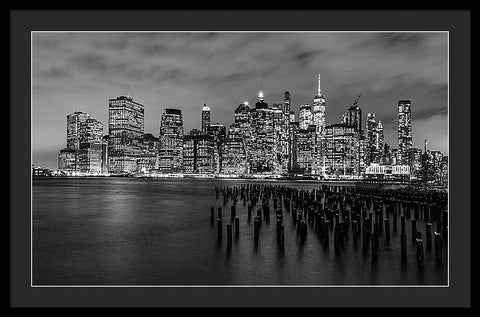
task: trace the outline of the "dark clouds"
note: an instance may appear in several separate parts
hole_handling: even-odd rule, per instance
[[[322,90],[327,100],[327,123],[338,122],[342,114],[358,94],[362,94],[360,105],[364,113],[373,112],[384,122],[387,142],[396,147],[397,104],[399,99],[412,99],[414,144],[421,147],[424,138],[430,139],[429,145],[447,153],[447,33],[270,33],[259,32],[255,33],[33,33],[33,163],[56,168],[57,151],[65,145],[65,115],[78,110],[89,112],[103,122],[107,133],[108,99],[123,94],[129,94],[145,105],[145,131],[158,135],[160,114],[165,107],[178,107],[184,111],[186,131],[200,126],[200,111],[204,102],[212,106],[212,121],[227,124],[232,122],[234,109],[243,101],[255,102],[258,90],[262,89],[269,104],[282,101],[284,91],[290,91],[295,111],[302,103],[311,103],[316,91],[317,74],[322,73]]]

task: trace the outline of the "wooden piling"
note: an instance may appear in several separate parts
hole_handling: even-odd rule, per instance
[[[438,263],[442,261],[442,247],[441,234],[437,232],[434,232],[434,238],[435,250],[435,254],[436,262]]]
[[[217,220],[217,240],[220,241],[222,240],[222,220],[223,219],[219,218]]]
[[[231,224],[227,224],[227,246],[231,246],[232,244],[232,224],[230,223]]]
[[[239,223],[239,219],[237,216],[235,219],[235,236],[238,237],[240,232]]]
[[[402,260],[406,260],[407,257],[406,252],[406,248],[407,240],[406,235],[407,234],[403,233],[401,235],[401,258]]]
[[[283,249],[284,249],[284,225],[281,225],[279,229],[280,229],[279,236],[279,238],[278,243],[280,248]]]
[[[426,244],[427,249],[430,249],[432,245],[432,232],[431,234],[432,223],[429,222],[425,224],[426,229],[425,227]]]
[[[417,238],[416,241],[417,253],[416,251],[418,267],[421,268],[425,267],[424,266],[424,255],[423,244],[423,240],[419,238]]]
[[[411,231],[412,237],[411,235],[412,241],[413,242],[415,242],[417,237],[417,236],[416,219],[412,219],[411,222]]]
[[[386,242],[387,246],[389,246],[390,240],[390,227],[389,218],[385,218],[384,220],[385,230],[385,234]]]

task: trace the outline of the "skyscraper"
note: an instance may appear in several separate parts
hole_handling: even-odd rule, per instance
[[[206,104],[205,103],[202,109],[201,122],[201,131],[203,134],[207,134],[207,130],[209,125],[210,125],[211,115],[210,107],[206,106]]]
[[[325,111],[325,98],[322,94],[321,89],[321,81],[320,74],[318,74],[318,80],[317,93],[313,100],[312,115],[312,119],[313,123],[316,127],[316,132],[318,136],[324,135],[325,126],[326,122]]]
[[[177,109],[168,108],[163,111],[160,122],[159,145],[159,152],[158,167],[160,172],[167,173],[179,173],[183,171],[183,134],[184,130],[183,125],[183,118],[181,110]]]
[[[215,169],[215,173],[220,173],[222,165],[221,166],[222,154],[222,148],[226,138],[226,126],[221,124],[209,124],[207,127],[207,135],[213,140],[214,144],[214,157],[213,157]]]
[[[89,118],[90,118],[90,114],[78,111],[71,114],[67,115],[67,148],[70,149],[78,150],[80,145],[80,125],[84,122]]]
[[[67,148],[61,150],[59,153],[58,169],[61,171],[87,173],[99,173],[106,172],[105,164],[106,156],[106,145],[103,139],[103,124],[99,121],[91,117],[90,114],[82,112],[76,112],[67,116]]]
[[[316,137],[317,137],[315,125],[309,125],[307,129],[302,129],[297,132],[296,137],[296,173],[309,174],[315,173],[315,169],[317,165],[316,160],[315,151],[315,147],[317,142]]]
[[[264,100],[263,92],[260,91],[257,102],[254,109],[252,109],[252,123],[251,127],[252,131],[251,136],[251,146],[249,155],[250,165],[250,171],[253,173],[272,173],[275,171],[275,167],[274,136],[273,111]]]
[[[412,136],[411,113],[411,100],[400,100],[398,103],[398,154],[399,160],[398,164],[403,165],[409,165],[409,151],[412,147]]]
[[[204,134],[200,130],[192,129],[189,134],[184,136],[183,141],[183,170],[185,173],[206,174],[212,174],[215,172],[214,151],[214,141],[212,136]]]
[[[355,131],[355,127],[344,123],[332,124],[326,127],[325,140],[325,161],[327,173],[337,175],[359,175],[359,168],[360,166],[359,161],[360,157],[359,144],[360,140],[359,137],[359,133]]]
[[[312,124],[312,109],[311,105],[307,104],[304,104],[300,106],[299,113],[299,121],[300,129],[303,130],[307,130],[308,126]]]
[[[141,145],[144,132],[144,105],[134,101],[133,98],[128,96],[121,96],[109,100],[109,122],[108,169],[110,173],[129,173],[137,170],[137,160],[138,156],[141,152]]]

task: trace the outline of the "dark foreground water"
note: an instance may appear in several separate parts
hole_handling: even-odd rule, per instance
[[[224,207],[223,217],[230,218],[230,202],[225,207],[221,198],[215,199],[214,186],[232,186],[236,184],[265,182],[307,188],[318,188],[319,184],[312,182],[247,181],[243,180],[167,180],[116,178],[60,179],[47,178],[33,180],[32,198],[33,218],[33,285],[371,285],[375,284],[394,285],[444,285],[448,284],[447,243],[443,242],[443,263],[436,264],[434,250],[425,249],[425,266],[422,271],[417,268],[414,245],[410,239],[410,221],[406,222],[408,262],[401,263],[399,231],[393,234],[388,248],[382,235],[380,239],[377,262],[372,265],[370,252],[363,254],[360,238],[357,247],[353,246],[351,237],[340,256],[334,252],[332,234],[330,240],[330,248],[326,250],[309,226],[306,244],[300,246],[290,215],[284,215],[285,233],[285,251],[277,250],[275,222],[262,223],[258,248],[253,244],[253,221],[248,224],[246,206],[237,203],[237,214],[240,219],[240,237],[234,238],[232,250],[227,251],[226,242],[217,245],[216,227],[210,224],[210,207]],[[422,221],[418,221],[417,228],[425,228]],[[226,240],[226,228],[222,237]]]

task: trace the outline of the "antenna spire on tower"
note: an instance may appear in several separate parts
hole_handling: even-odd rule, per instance
[[[321,76],[319,72],[318,77],[318,82],[317,95],[320,96],[321,96]]]

